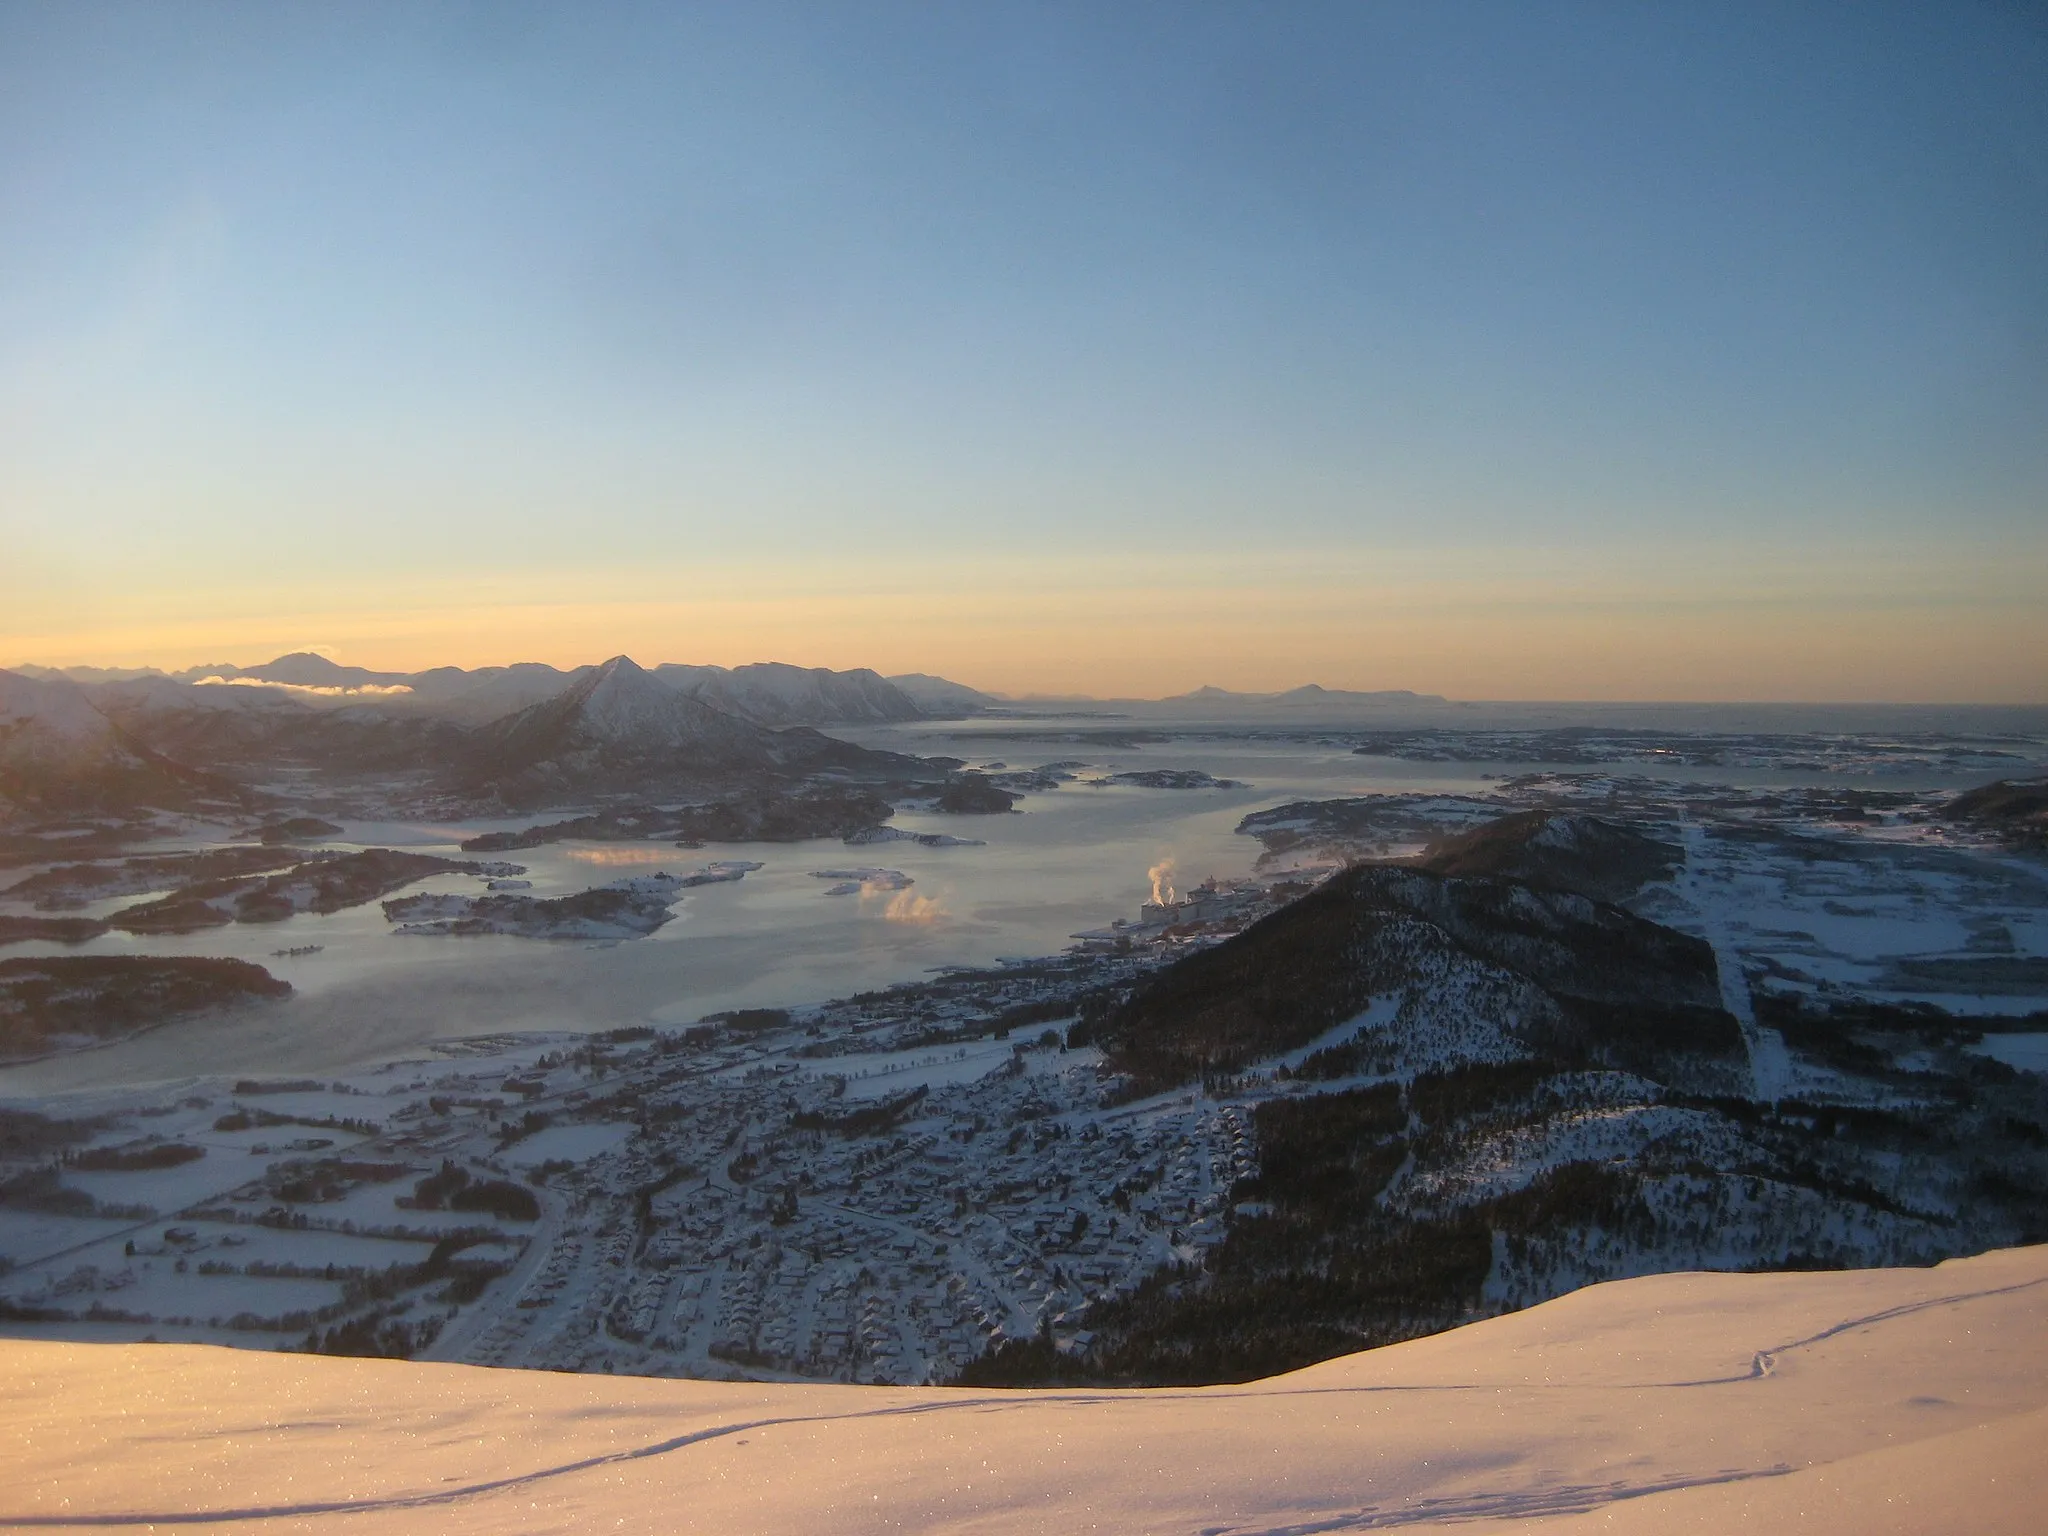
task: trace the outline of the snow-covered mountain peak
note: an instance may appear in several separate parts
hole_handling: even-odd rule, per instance
[[[79,685],[63,680],[40,680],[9,671],[0,671],[0,729],[10,740],[31,730],[74,748],[112,746],[115,734],[112,724],[95,708]]]
[[[571,723],[579,736],[594,742],[653,747],[754,733],[753,728],[696,698],[681,694],[622,654],[607,661],[561,696],[567,705],[564,724]]]

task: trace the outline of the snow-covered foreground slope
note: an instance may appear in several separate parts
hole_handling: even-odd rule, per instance
[[[630,1380],[163,1346],[0,1343],[0,1527],[86,1529],[167,1525],[259,1531],[380,1531],[1075,1532],[1303,1533],[1458,1525],[1562,1531],[2038,1532],[2048,1491],[2048,1246],[1909,1270],[1766,1276],[1677,1275],[1602,1285],[1522,1313],[1247,1386],[1135,1392],[1015,1393]]]

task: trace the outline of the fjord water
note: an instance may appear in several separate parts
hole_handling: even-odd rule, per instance
[[[427,1042],[501,1031],[594,1031],[635,1024],[682,1025],[725,1007],[804,1004],[915,978],[937,967],[1059,952],[1075,932],[1133,915],[1150,890],[1149,869],[1168,860],[1179,886],[1249,872],[1261,846],[1234,830],[1245,814],[1289,801],[1377,792],[1480,793],[1537,763],[1423,763],[1354,754],[1343,736],[1314,739],[1331,722],[1261,721],[1270,738],[1247,732],[1245,722],[1172,722],[1168,729],[1200,733],[1134,747],[1106,743],[1121,722],[1100,718],[1066,721],[991,720],[842,732],[869,745],[1022,766],[1085,759],[1092,774],[1151,768],[1199,769],[1244,788],[1181,790],[1072,784],[1028,796],[1011,816],[948,816],[899,812],[893,826],[981,839],[986,846],[931,849],[902,841],[847,848],[835,840],[678,849],[669,844],[563,843],[502,856],[527,867],[533,896],[563,895],[627,875],[687,869],[715,859],[755,859],[764,866],[741,881],[687,891],[672,922],[645,940],[606,945],[500,937],[395,936],[376,903],[337,913],[174,936],[109,935],[64,953],[223,954],[262,963],[297,989],[284,1004],[165,1028],[88,1052],[0,1070],[0,1094],[32,1094],[160,1081],[206,1073],[321,1071],[418,1052]],[[1804,769],[1663,767],[1630,763],[1595,772],[1755,786],[1834,782],[1885,788],[1959,788],[1989,776],[1981,769],[1877,775]],[[461,839],[527,821],[451,824],[353,822],[331,846],[405,847],[457,857]],[[915,880],[907,893],[832,897],[813,871],[862,867],[898,868]],[[1455,721],[1459,728],[1539,728],[1578,722],[1579,716],[1529,709]],[[2017,722],[2000,719],[1900,720],[1894,728],[2039,728],[2038,711]],[[1688,711],[1690,729],[1786,729],[1792,719],[1725,719]],[[474,877],[448,874],[409,889],[476,891]],[[139,898],[124,896],[87,909],[101,916]],[[1877,720],[1843,718],[1835,729],[1883,728]],[[12,954],[60,953],[54,945],[21,945]],[[1081,740],[1057,739],[1071,725]]]
[[[0,1095],[149,1083],[205,1073],[319,1071],[415,1052],[428,1041],[512,1030],[596,1031],[630,1024],[682,1025],[722,1008],[808,1003],[918,977],[937,967],[1059,952],[1077,931],[1132,916],[1150,891],[1148,869],[1170,859],[1180,885],[1249,872],[1261,846],[1233,831],[1245,813],[1294,799],[1394,790],[1467,792],[1483,788],[1479,765],[1398,763],[1355,756],[1343,747],[1178,742],[1138,751],[1028,747],[1008,760],[1020,765],[1085,756],[1094,771],[1183,766],[1246,782],[1242,789],[1169,790],[1072,785],[1027,797],[1017,814],[967,817],[899,812],[892,826],[984,840],[981,847],[926,848],[907,841],[848,848],[835,840],[679,849],[668,843],[564,843],[498,856],[526,866],[535,897],[568,894],[627,875],[688,869],[712,860],[748,859],[764,866],[741,881],[688,890],[669,924],[644,940],[606,945],[500,937],[398,937],[376,903],[322,916],[164,936],[106,935],[84,946],[16,945],[12,953],[214,954],[254,960],[295,986],[283,1005],[179,1024],[84,1053],[0,1070]],[[461,839],[521,823],[351,823],[328,847],[395,846],[458,857]],[[899,869],[915,880],[903,900],[881,893],[834,897],[812,871],[866,866]],[[476,892],[475,877],[444,874],[407,889]],[[140,899],[130,895],[84,909],[101,916]],[[319,953],[279,955],[317,944]]]

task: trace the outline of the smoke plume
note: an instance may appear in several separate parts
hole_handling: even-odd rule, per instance
[[[1169,878],[1176,868],[1176,860],[1169,856],[1154,865],[1147,872],[1151,883],[1151,899],[1154,904],[1171,905],[1177,900],[1177,893]]]

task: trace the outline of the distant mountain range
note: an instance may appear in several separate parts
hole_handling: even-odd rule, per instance
[[[21,667],[23,676],[71,681],[92,688],[157,684],[290,693],[309,703],[341,704],[375,701],[480,724],[545,700],[599,669],[592,665],[565,670],[534,662],[469,670],[446,666],[408,673],[343,666],[316,654],[300,651],[251,668],[222,663],[179,670]],[[895,680],[865,668],[842,671],[763,661],[735,668],[664,663],[650,670],[668,686],[726,712],[770,727],[869,724],[957,717],[999,702],[994,696],[944,679],[915,673]]]
[[[956,718],[1006,706],[1057,703],[1307,711],[1444,705],[1444,696],[1399,689],[1363,691],[1327,688],[1314,682],[1279,692],[1236,691],[1211,685],[1158,699],[1095,698],[1087,695],[1034,696],[1020,701],[921,672],[888,676],[863,667],[844,671],[760,661],[737,667],[665,662],[646,669],[664,683],[724,711],[771,727],[851,725]],[[204,686],[268,687],[318,704],[376,701],[480,724],[552,697],[597,669],[591,665],[563,670],[540,662],[477,668],[438,667],[415,672],[391,672],[341,665],[314,653],[298,652],[249,668],[223,662],[166,672],[153,668],[17,667],[22,676],[72,681],[91,688],[151,682]]]
[[[257,667],[201,667],[181,672],[32,669],[37,675],[0,671],[0,823],[48,822],[52,817],[251,806],[264,796],[252,786],[288,786],[291,799],[348,789],[370,804],[516,809],[629,795],[688,795],[802,780],[818,772],[870,781],[945,777],[920,760],[858,747],[819,733],[817,723],[881,723],[957,717],[988,696],[941,679],[915,678],[920,699],[869,669],[840,672],[767,663],[737,668],[666,666],[650,671],[623,656],[568,672],[540,664],[398,673],[342,666],[317,655],[297,652]]]
[[[1349,707],[1363,705],[1419,705],[1448,703],[1444,696],[1403,690],[1358,691],[1327,688],[1311,683],[1281,692],[1269,693],[1233,691],[1213,686],[1204,686],[1183,694],[1170,696],[1161,703],[1191,703],[1230,706],[1265,705],[1284,707]]]

